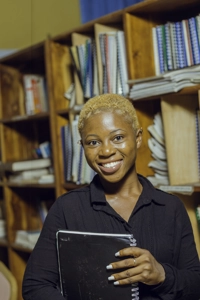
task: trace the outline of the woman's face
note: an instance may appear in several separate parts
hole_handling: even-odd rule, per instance
[[[124,116],[111,112],[102,112],[91,116],[85,121],[81,136],[86,158],[88,163],[93,170],[100,175],[101,178],[109,182],[118,182],[126,176],[132,176],[132,174],[135,170],[135,164],[137,148],[139,148],[141,141],[141,135],[136,136],[135,132],[131,124],[126,121]]]

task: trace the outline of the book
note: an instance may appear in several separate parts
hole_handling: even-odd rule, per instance
[[[40,235],[41,231],[39,230],[17,230],[16,233],[15,239],[15,243],[24,247],[28,248],[33,249]]]
[[[63,230],[59,230],[56,235],[60,281],[62,295],[69,300],[94,300],[101,299],[108,300],[113,299],[118,300],[139,299],[139,289],[137,285],[126,285],[115,287],[113,283],[108,281],[108,277],[113,274],[113,270],[106,269],[106,266],[115,261],[121,259],[115,257],[115,253],[124,248],[132,246],[136,246],[136,241],[132,234],[121,234],[97,233],[73,231]]]
[[[44,78],[43,76],[35,74],[26,74],[24,75],[23,76],[24,87],[25,93],[25,100],[26,114],[28,115],[32,115],[34,114],[48,111],[48,104],[45,87]]]
[[[128,77],[128,70],[127,63],[126,48],[124,31],[119,30],[116,34],[117,40],[117,55],[119,71],[121,83],[122,91],[122,95],[126,97],[129,91],[129,87],[127,83]]]
[[[194,64],[199,64],[200,62],[200,50],[199,45],[198,34],[196,24],[195,17],[193,17],[188,19],[189,29],[190,34],[191,38],[192,53],[193,53]]]
[[[55,182],[55,178],[54,174],[45,174],[47,175],[43,175],[38,179],[38,183],[41,184],[48,184],[53,183]]]
[[[0,162],[0,171],[8,171],[12,172],[19,171],[27,170],[36,169],[46,168],[51,166],[51,159],[49,158],[43,158],[41,159],[25,160],[21,161],[9,162]]]
[[[160,75],[159,57],[158,50],[158,44],[156,32],[156,27],[153,27],[152,30],[153,47],[154,58],[155,68],[155,74],[156,76]]]
[[[41,176],[46,175],[50,172],[49,171],[47,168],[43,168],[41,169],[37,169],[21,171],[12,173],[11,174],[8,178],[10,182],[23,182],[30,181],[35,179],[39,179]]]

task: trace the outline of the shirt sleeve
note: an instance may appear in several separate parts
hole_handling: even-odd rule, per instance
[[[64,298],[60,292],[59,281],[58,263],[57,259],[56,240],[56,233],[58,229],[66,229],[66,224],[62,207],[62,196],[55,201],[55,202],[51,208],[45,220],[41,234],[35,247],[31,254],[27,264],[23,280],[22,288],[23,300],[42,300],[46,299],[51,300],[63,300]]]
[[[165,300],[172,300],[177,299],[192,300],[190,299],[196,300],[200,299],[200,264],[195,244],[194,239],[191,223],[185,208],[181,201],[177,204],[175,220],[174,229],[175,232],[174,237],[174,253],[173,264],[168,264],[161,262],[165,270],[166,278],[164,282],[151,290],[162,299]]]

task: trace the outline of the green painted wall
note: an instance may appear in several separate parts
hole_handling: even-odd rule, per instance
[[[81,25],[80,11],[79,4],[79,0],[0,0],[0,49],[20,49],[31,45],[46,39],[47,35],[54,36],[65,32]]]

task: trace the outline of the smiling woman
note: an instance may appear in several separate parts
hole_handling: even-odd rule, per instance
[[[39,239],[27,265],[23,283],[23,293],[24,299],[51,300],[59,300],[64,299],[60,292],[59,271],[58,267],[56,245],[56,232],[60,229],[66,229],[75,231],[114,234],[132,234],[137,242],[137,246],[120,249],[118,253],[113,253],[113,260],[104,268],[113,271],[108,278],[108,284],[113,283],[119,290],[124,285],[139,284],[139,294],[134,299],[150,300],[155,299],[191,299],[196,300],[200,298],[200,266],[189,218],[182,202],[176,197],[154,188],[148,180],[137,173],[135,164],[137,156],[137,151],[142,142],[142,131],[139,127],[137,116],[134,108],[131,102],[121,96],[113,94],[104,94],[89,100],[82,109],[79,120],[79,130],[81,137],[81,142],[87,161],[93,170],[97,173],[89,186],[69,192],[59,197],[50,210],[46,219]],[[115,255],[120,259],[116,263],[114,259]],[[92,286],[89,294],[92,295]],[[100,299],[107,300],[106,296]]]

